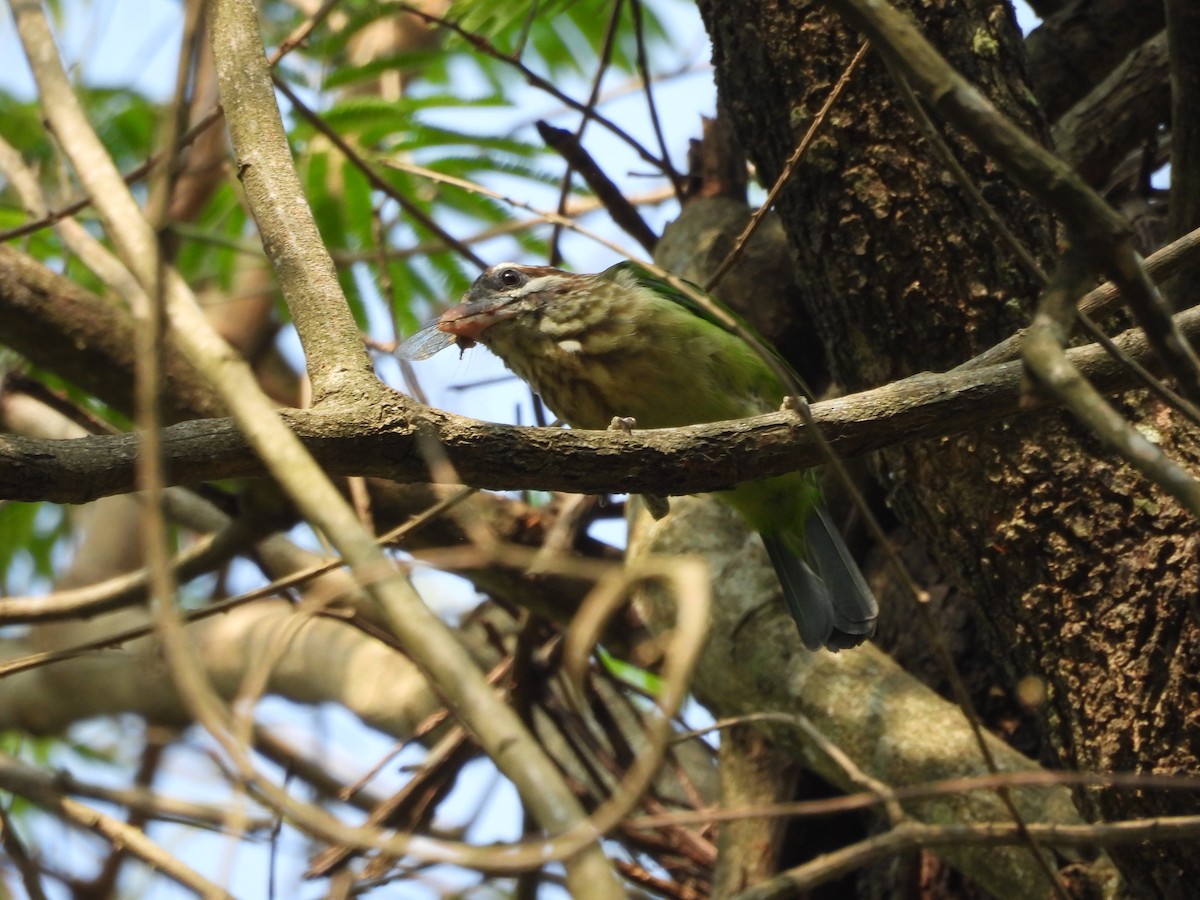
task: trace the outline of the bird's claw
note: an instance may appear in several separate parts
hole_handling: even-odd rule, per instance
[[[789,395],[784,397],[780,407],[780,412],[792,412],[802,414],[808,406],[808,401],[804,397],[792,395]]]
[[[626,417],[614,416],[611,421],[608,430],[613,431],[620,431],[630,435],[637,425],[636,419],[632,417]]]
[[[646,494],[641,494],[640,498],[647,511],[656,521],[664,518],[670,513],[670,502],[668,497],[660,495]]]
[[[640,496],[643,504],[651,516],[656,520],[664,518],[670,511],[669,499],[665,496],[644,494]],[[630,435],[637,426],[636,419],[632,417],[613,416],[608,430],[622,432]]]

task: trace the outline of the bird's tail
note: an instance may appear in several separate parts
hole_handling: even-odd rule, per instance
[[[824,646],[836,650],[857,646],[873,634],[879,606],[827,511],[822,504],[809,515],[806,525],[804,554],[797,553],[781,535],[763,536],[764,543],[782,586],[785,601],[807,648],[814,649]]]

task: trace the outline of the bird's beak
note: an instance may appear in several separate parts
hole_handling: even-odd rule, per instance
[[[465,349],[477,342],[482,332],[497,322],[515,315],[515,311],[509,304],[492,299],[464,302],[445,311],[439,318],[436,326],[437,330],[454,336],[459,346]]]

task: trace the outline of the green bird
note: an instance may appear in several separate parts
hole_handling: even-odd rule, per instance
[[[573,428],[606,429],[615,418],[632,417],[641,428],[664,428],[744,418],[779,409],[787,391],[774,370],[749,344],[691,298],[635,263],[624,261],[598,274],[574,274],[551,267],[502,263],[485,270],[459,303],[403,343],[397,354],[410,359],[423,359],[456,342],[464,350],[479,343],[491,349],[514,373],[531,385],[553,412]],[[783,596],[806,647],[836,649],[855,647],[873,634],[878,605],[824,506],[815,473],[807,471],[745,482],[718,494],[760,534],[780,580]]]

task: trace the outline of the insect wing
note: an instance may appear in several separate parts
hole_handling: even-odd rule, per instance
[[[405,340],[397,350],[396,355],[402,358],[417,361],[427,359],[456,342],[456,335],[439,330],[437,321],[426,326]]]

